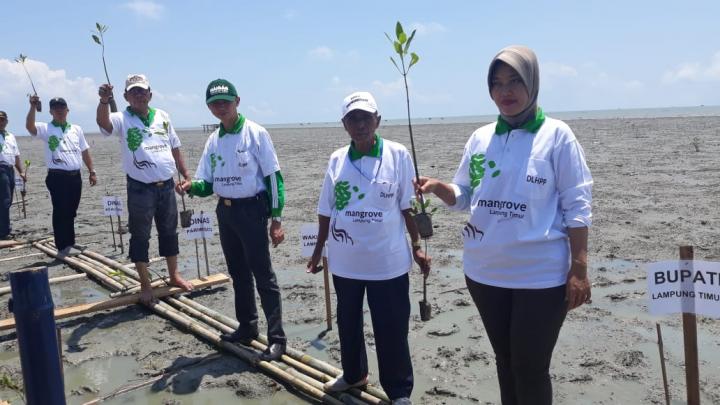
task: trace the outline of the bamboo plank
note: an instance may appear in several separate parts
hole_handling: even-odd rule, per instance
[[[88,274],[83,273],[79,274],[76,274],[51,278],[48,280],[50,285],[68,281],[69,281],[81,278],[86,278]],[[0,296],[7,294],[11,292],[11,286],[0,287]]]
[[[138,293],[92,303],[79,305],[75,306],[55,309],[54,314],[56,320],[72,317],[109,309],[126,306],[138,303],[140,294]],[[205,280],[196,279],[190,281],[195,288],[201,288],[208,287],[228,282],[229,278],[225,274],[218,273],[206,278]],[[182,288],[166,286],[154,289],[154,295],[159,298],[185,292]],[[15,329],[15,322],[14,318],[8,318],[0,321],[0,331]]]

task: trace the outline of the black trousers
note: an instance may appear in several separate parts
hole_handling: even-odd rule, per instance
[[[0,165],[0,238],[4,238],[8,236],[11,231],[10,216],[10,210],[13,200],[13,195],[15,184],[15,177],[14,176],[13,167],[8,165]]]
[[[75,235],[74,222],[80,202],[82,187],[82,179],[79,171],[73,171],[49,170],[45,182],[50,194],[53,208],[52,217],[52,221],[55,245],[59,251],[67,247],[72,247],[75,243]]]
[[[268,326],[268,342],[273,343],[286,343],[286,336],[282,326],[282,310],[280,290],[272,266],[269,249],[268,222],[269,211],[266,194],[264,191],[255,198],[231,201],[229,206],[225,204],[225,199],[219,199],[216,211],[221,244],[233,285],[235,296],[235,310],[240,332],[247,337],[258,333],[258,314],[255,299],[255,286],[259,295]]]
[[[368,367],[363,328],[363,305],[364,295],[367,290],[367,299],[370,310],[376,347],[380,383],[391,400],[403,397],[410,397],[414,383],[413,372],[408,342],[408,336],[410,309],[409,292],[409,277],[407,273],[401,276],[387,280],[370,281],[345,278],[333,275],[333,282],[337,295],[337,319],[341,351],[341,361],[345,380],[350,383],[358,382],[368,374]]]
[[[510,289],[491,286],[475,282],[466,277],[467,286],[479,312],[496,356],[496,362],[502,405],[541,405],[552,404],[552,388],[549,372],[552,353],[567,311],[565,286],[543,289]]]

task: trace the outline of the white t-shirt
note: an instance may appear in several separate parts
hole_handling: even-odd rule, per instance
[[[591,193],[593,181],[586,163],[583,150],[570,128],[563,121],[547,118],[536,134],[518,128],[502,135],[495,134],[495,124],[490,124],[476,130],[466,144],[460,165],[453,180],[457,201],[453,209],[462,210],[470,209],[471,216],[462,233],[464,244],[464,271],[469,278],[480,283],[507,288],[550,288],[565,284],[570,261],[567,227],[586,227],[591,225]]]
[[[226,133],[221,137],[219,136],[220,128],[216,129],[208,138],[195,175],[195,179],[207,181],[213,184],[213,192],[219,196],[227,198],[243,198],[255,196],[266,189],[264,178],[280,170],[278,159],[272,141],[266,129],[251,120],[245,119],[244,124],[239,133]]]
[[[15,165],[15,157],[20,154],[17,142],[15,136],[6,130],[4,138],[1,134],[0,137],[0,164],[3,164],[13,166]]]
[[[121,148],[124,171],[132,178],[140,182],[149,183],[168,180],[173,177],[176,172],[175,161],[170,150],[181,147],[180,141],[170,121],[169,115],[165,111],[158,109],[151,109],[149,116],[150,125],[146,126],[138,116],[126,110],[110,114],[110,118],[113,128],[112,134],[101,128],[101,132],[106,136],[113,135],[118,136]]]
[[[340,148],[331,155],[318,204],[318,214],[331,218],[328,242],[328,267],[332,273],[341,277],[364,280],[385,280],[397,277],[408,272],[412,265],[412,256],[405,234],[405,222],[401,211],[410,208],[410,202],[414,195],[412,182],[413,166],[410,155],[404,145],[383,139],[379,158],[365,156],[353,162],[349,158],[349,147]]]
[[[45,142],[47,146],[45,149],[45,162],[48,169],[57,169],[70,171],[75,170],[80,170],[82,162],[82,158],[81,153],[89,148],[83,133],[81,127],[77,125],[69,124],[64,133],[62,128],[51,124],[36,121],[35,126],[37,130],[37,137]]]

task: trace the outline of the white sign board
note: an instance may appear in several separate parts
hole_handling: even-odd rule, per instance
[[[19,189],[23,189],[24,187],[24,183],[25,183],[21,177],[17,176],[15,178],[15,187]]]
[[[308,258],[312,256],[314,250],[317,243],[318,231],[318,223],[306,223],[301,225],[300,231],[301,249],[301,256]],[[326,256],[326,247],[323,251],[323,255]]]
[[[185,237],[189,240],[205,238],[210,238],[213,236],[212,217],[207,213],[202,212],[193,214],[191,218],[191,223],[190,227],[184,229]]]
[[[103,210],[104,216],[121,216],[123,213],[123,202],[119,197],[115,196],[104,196],[103,199]]]
[[[648,264],[646,268],[648,284],[649,312],[655,315],[674,313],[693,313],[716,318],[720,318],[720,263],[716,262],[678,260],[653,263]]]

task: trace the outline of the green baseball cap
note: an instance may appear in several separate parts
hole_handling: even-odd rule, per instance
[[[206,103],[208,104],[213,102],[217,100],[221,100],[234,101],[238,95],[236,89],[234,85],[228,81],[224,79],[216,79],[211,82],[208,86],[206,92]]]

